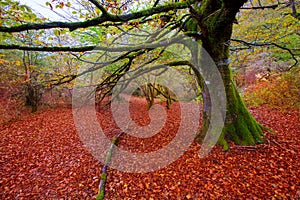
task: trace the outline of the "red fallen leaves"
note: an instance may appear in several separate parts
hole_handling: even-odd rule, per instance
[[[109,168],[105,195],[107,199],[242,199],[295,199],[300,197],[300,174],[299,151],[300,147],[299,130],[299,112],[292,110],[286,113],[263,107],[250,109],[254,116],[263,124],[275,130],[277,134],[267,133],[268,140],[264,143],[253,148],[239,147],[232,144],[231,152],[225,152],[219,147],[215,147],[207,157],[199,159],[198,154],[201,144],[193,143],[185,154],[166,168],[150,173],[140,174],[124,173]],[[100,173],[102,165],[86,151],[77,134],[74,126],[71,109],[60,108],[29,115],[19,121],[8,123],[0,127],[0,199],[93,199],[97,193]],[[134,138],[128,135],[121,139],[120,145],[128,150],[139,151],[155,150],[167,144],[173,137],[167,126],[163,131],[149,139],[142,139]],[[104,111],[99,118],[109,138],[118,133],[115,123],[110,118],[110,112]],[[172,130],[176,130],[176,116],[171,116],[178,112],[176,103],[169,112],[170,123],[165,123]],[[133,106],[131,115],[146,125],[148,118],[144,115],[138,112],[138,107]]]

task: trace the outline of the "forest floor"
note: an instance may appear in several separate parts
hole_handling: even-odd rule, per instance
[[[153,172],[143,173],[133,173],[121,172],[109,167],[106,188],[106,199],[113,199],[266,199],[300,199],[300,135],[299,110],[290,110],[286,112],[261,106],[256,108],[250,108],[251,112],[259,122],[275,131],[275,133],[266,133],[265,142],[254,147],[242,147],[231,144],[230,151],[223,151],[220,146],[215,146],[208,156],[200,159],[198,155],[201,144],[197,143],[192,143],[187,151],[173,163],[162,169]],[[71,108],[56,108],[36,112],[38,113],[24,115],[18,120],[5,123],[0,126],[0,199],[93,199],[97,195],[102,164],[97,160],[86,150],[75,129]],[[150,138],[143,139],[131,137],[125,134],[120,139],[119,145],[129,151],[154,151],[169,143],[172,139],[178,122],[175,116],[179,111],[178,103],[173,103],[168,113],[168,120],[160,133]],[[104,109],[98,115],[99,121],[108,137],[116,135],[119,131],[111,118],[111,113]],[[144,125],[150,122],[144,102],[134,102],[130,107],[132,116],[137,122]]]

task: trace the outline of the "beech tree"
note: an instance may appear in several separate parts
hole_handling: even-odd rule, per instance
[[[104,38],[97,40],[102,42],[99,46],[94,45],[90,43],[86,46],[84,42],[73,45],[21,45],[17,43],[4,44],[0,44],[0,49],[8,49],[32,51],[61,52],[73,52],[78,59],[81,59],[80,53],[91,51],[95,49],[116,53],[119,56],[113,61],[117,64],[118,61],[126,59],[130,61],[117,65],[118,77],[122,77],[133,64],[134,59],[153,50],[153,46],[141,46],[140,49],[135,49],[134,53],[129,51],[124,53],[122,48],[116,48],[102,45],[104,41],[116,37],[125,32],[131,29],[138,28],[144,24],[154,26],[158,26],[163,29],[167,27],[171,30],[182,32],[189,36],[194,38],[209,54],[215,63],[222,77],[224,83],[226,94],[227,110],[224,129],[218,142],[226,149],[228,148],[227,140],[231,140],[238,144],[247,145],[254,145],[262,142],[263,128],[254,118],[247,109],[233,82],[229,59],[230,44],[233,28],[233,24],[236,23],[236,17],[241,9],[273,9],[282,6],[291,6],[292,10],[291,15],[298,19],[299,15],[297,13],[294,1],[281,2],[277,1],[275,3],[269,2],[263,5],[260,1],[256,2],[247,2],[247,0],[200,0],[178,1],[165,1],[161,0],[151,1],[139,1],[135,2],[129,1],[108,1],[89,0],[85,1],[78,1],[85,9],[79,9],[75,6],[75,11],[72,12],[74,19],[81,18],[77,21],[65,21],[27,22],[17,18],[13,19],[14,23],[8,25],[2,20],[0,32],[13,34],[33,30],[39,31],[44,30],[53,29],[53,34],[59,35],[61,31],[69,30],[68,34],[79,34],[89,29],[89,34],[93,34]],[[202,130],[204,133],[209,126],[210,120],[210,99],[204,82],[199,82],[199,86],[201,87],[204,101],[204,124]],[[58,0],[46,3],[53,10],[55,4],[57,8],[72,7],[71,2]],[[79,75],[70,74],[58,80],[53,84],[60,84],[74,80]],[[158,36],[154,34],[148,36],[151,41],[156,41]],[[169,64],[169,66],[184,65],[189,65],[181,62]],[[101,29],[106,30],[110,37],[100,31]],[[90,71],[100,69],[94,66]],[[198,134],[197,139],[201,139],[201,133]]]

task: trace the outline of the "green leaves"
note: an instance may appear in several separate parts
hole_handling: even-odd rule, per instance
[[[65,29],[54,29],[53,32],[55,36],[59,36],[63,35],[67,33],[67,30]]]
[[[51,1],[56,3],[55,8],[59,8],[62,9],[66,6],[67,7],[71,7],[72,4],[69,2],[66,3],[58,1],[52,0],[54,1]],[[53,6],[50,2],[46,2],[45,5],[50,7],[51,10],[53,10]]]
[[[43,21],[39,18],[38,18],[36,14],[32,12],[31,8],[26,5],[20,4],[19,2],[10,0],[4,0],[0,2],[0,25],[3,26],[13,26],[20,25],[26,23],[30,23],[39,22]]]
[[[299,21],[290,15],[285,15],[284,12],[290,12],[290,7],[283,7],[277,10],[272,9],[258,10],[243,10],[239,13],[238,18],[239,24],[234,25],[234,29],[233,38],[240,39],[246,41],[261,43],[275,43],[283,47],[290,49],[295,55],[299,55],[299,50],[297,50],[299,45],[299,37],[296,32],[299,28]],[[278,65],[289,66],[293,65],[295,61],[292,56],[287,50],[281,49],[275,46],[270,46],[266,47],[254,47],[250,50],[239,51],[235,54],[233,54],[234,66],[247,66],[259,59],[267,61],[274,61],[278,62],[273,66]],[[263,1],[264,5],[268,5],[268,3],[275,3],[268,1]],[[251,51],[251,55],[249,55],[249,51]],[[268,57],[265,56],[267,53]]]

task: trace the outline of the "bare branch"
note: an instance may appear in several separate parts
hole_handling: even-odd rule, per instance
[[[298,64],[298,61],[295,54],[292,51],[292,50],[286,47],[280,45],[273,42],[262,43],[254,42],[248,42],[243,40],[237,39],[231,39],[231,41],[238,42],[243,44],[249,47],[254,46],[274,46],[283,50],[287,51],[291,56],[295,62],[293,65],[288,68],[288,70],[292,69],[294,67]]]
[[[98,9],[100,9],[101,12],[105,15],[107,15],[108,14],[106,9],[100,4],[101,3],[97,1],[99,0],[87,0],[90,2],[95,5]]]
[[[255,10],[260,9],[274,9],[278,7],[280,5],[278,4],[274,4],[274,5],[260,6],[245,7],[241,7],[240,9],[251,9]]]

